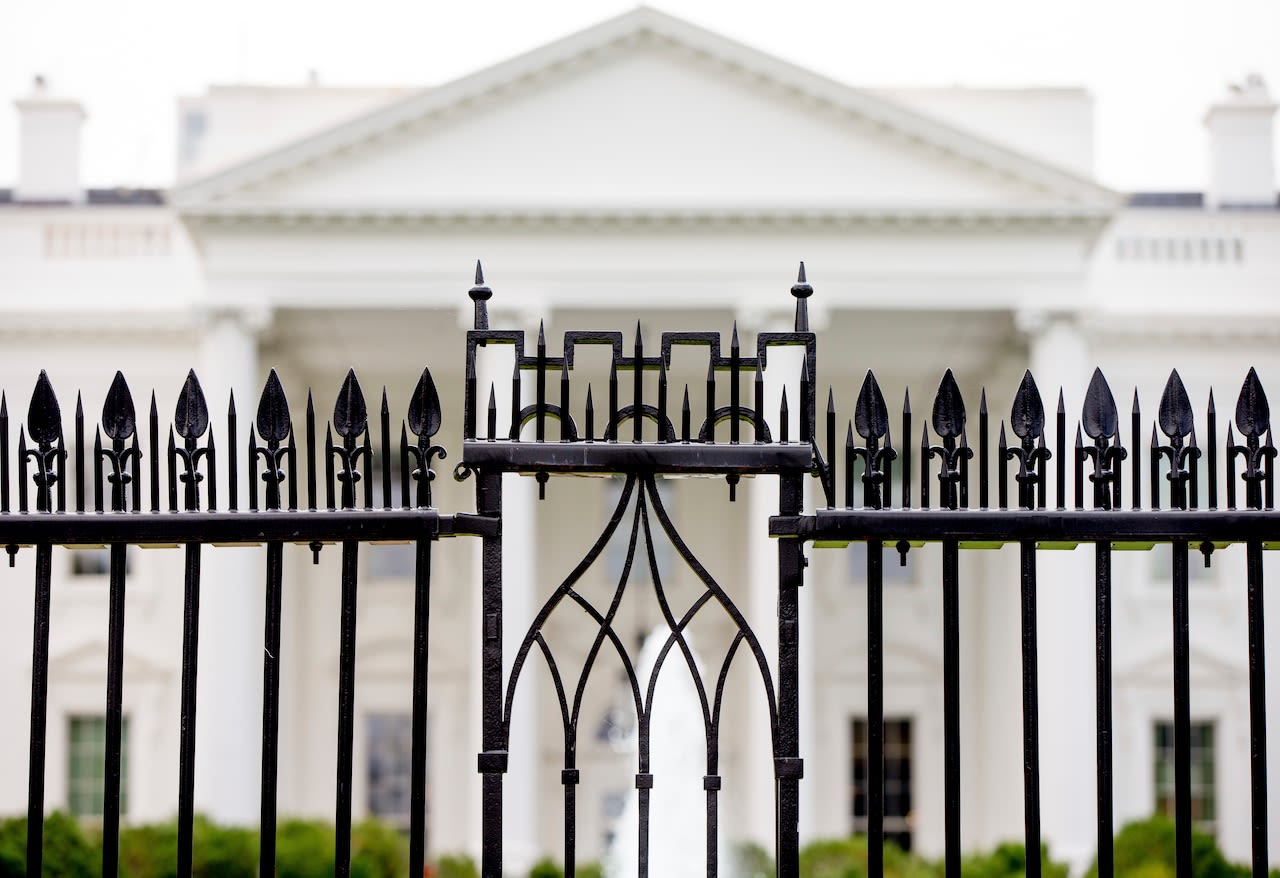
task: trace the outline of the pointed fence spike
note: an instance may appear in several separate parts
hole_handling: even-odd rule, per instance
[[[178,435],[185,439],[199,439],[209,427],[209,415],[206,400],[196,374],[192,368],[188,373],[182,389],[179,394],[174,417],[174,426]]]
[[[1040,393],[1030,370],[1026,370],[1014,398],[1010,418],[1010,426],[1015,435],[1025,441],[1043,437],[1045,414]]]
[[[1082,410],[1083,431],[1094,441],[1116,436],[1118,432],[1118,413],[1114,397],[1103,373],[1099,368],[1095,368],[1088,386]],[[1135,389],[1134,406],[1137,410],[1137,398]]]
[[[133,436],[136,428],[136,414],[131,394],[123,374],[118,370],[107,393],[104,404],[102,420],[103,430],[111,440],[121,442]]]
[[[932,422],[935,431],[942,439],[955,439],[964,431],[966,416],[963,399],[951,369],[947,369],[940,383],[933,407]]]
[[[691,438],[691,409],[689,391],[689,386],[686,382],[684,388],[681,417],[681,442],[689,442]]]
[[[441,427],[442,419],[440,399],[429,368],[424,368],[411,397],[408,412],[408,429],[420,439],[429,439],[437,433]]]
[[[807,282],[805,265],[802,260],[799,267],[796,283],[791,288],[791,295],[796,298],[794,331],[806,333],[810,331],[807,299],[813,295],[813,287]]]
[[[1269,430],[1269,403],[1255,369],[1250,367],[1242,386],[1236,407],[1235,422],[1241,434],[1246,437],[1256,439]]]
[[[492,290],[486,285],[480,260],[476,260],[475,281],[473,287],[467,292],[474,304],[474,314],[473,329],[478,330],[489,330],[489,321],[487,309],[487,302],[492,296]]]
[[[286,439],[290,431],[291,423],[287,400],[275,368],[270,371],[261,396],[255,422],[258,435],[269,445],[277,445]]]
[[[333,416],[333,426],[336,433],[346,439],[352,440],[366,431],[368,418],[367,407],[363,393],[353,369],[349,369],[336,401]]]
[[[863,438],[869,440],[886,436],[889,426],[889,419],[886,403],[872,371],[868,369],[859,392],[855,406],[854,423],[858,433]],[[904,408],[904,412],[909,412],[909,401]]]
[[[43,447],[47,447],[57,440],[61,432],[61,416],[59,404],[46,371],[41,369],[30,402],[26,426],[28,434],[34,442]],[[7,416],[7,406],[4,414]]]
[[[789,409],[785,384],[782,389],[779,411],[780,425],[780,441],[784,443],[789,442],[790,422]]]
[[[1186,436],[1192,430],[1194,414],[1184,384],[1175,368],[1171,373],[1160,401],[1158,413],[1158,420],[1161,430],[1170,438]]]

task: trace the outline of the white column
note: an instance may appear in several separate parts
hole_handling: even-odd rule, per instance
[[[749,560],[748,604],[746,614],[766,655],[776,689],[777,661],[777,549],[774,541],[766,538],[769,517],[778,512],[779,488],[777,476],[758,476],[744,481],[749,507],[749,519],[747,525]],[[775,790],[769,710],[762,686],[757,684],[750,687],[746,727],[748,750],[744,763],[746,784],[744,835],[772,852],[775,834]]]
[[[244,825],[256,824],[259,820],[263,612],[263,563],[261,551],[241,548],[207,548],[202,555],[202,572],[194,793],[196,810],[220,822]],[[226,479],[228,455],[240,454],[247,424],[251,424],[262,382],[259,372],[258,335],[270,318],[263,312],[218,311],[210,314],[201,342],[199,376],[208,401],[212,428],[217,438],[219,479]],[[228,393],[234,389],[239,423],[235,449],[229,447],[225,431]],[[219,507],[227,509],[226,481],[219,486]],[[243,459],[239,465],[242,479],[247,472]],[[246,505],[243,483],[239,506]]]
[[[1096,847],[1096,763],[1094,609],[1092,549],[1086,546],[1071,552],[1041,552],[1038,565],[1038,618],[1041,796],[1042,836],[1056,859],[1071,863],[1073,875],[1084,871]],[[1059,388],[1063,390],[1068,427],[1067,448],[1054,450],[1054,454],[1072,454],[1074,434],[1090,372],[1089,351],[1075,314],[1058,312],[1019,313],[1018,324],[1029,336],[1030,367],[1042,394],[1046,415],[1047,439],[1052,443]],[[1009,600],[1017,601],[1015,583],[1010,583]],[[1055,504],[1051,476],[1048,503]],[[1050,474],[1058,461],[1050,461]],[[1073,464],[1068,456],[1068,474]]]
[[[521,676],[514,705],[508,765],[503,784],[504,870],[514,874],[524,873],[546,851],[539,835],[540,792],[538,782],[541,757],[538,732],[540,656],[536,651],[529,656]],[[503,651],[504,679],[508,679],[516,653],[536,612],[537,580],[536,522],[538,512],[537,483],[531,478],[508,474],[503,477]],[[493,384],[497,407],[497,432],[506,437],[511,423],[511,379],[514,363],[514,347],[503,345],[480,351],[477,360],[477,428],[481,436],[486,431],[489,388]],[[558,789],[549,786],[541,791],[544,801],[560,803]],[[480,632],[480,585],[477,580],[474,631]],[[528,398],[533,378],[530,372],[521,393]],[[476,673],[476,714],[479,718],[479,679]],[[530,350],[537,334],[526,329]],[[498,318],[491,325],[510,326],[511,321]],[[477,555],[477,578],[481,569]]]
[[[778,515],[780,494],[778,476],[761,476],[745,481],[749,507],[748,531],[749,571],[747,616],[770,663],[775,689],[777,685],[777,659],[778,559],[777,543],[767,537],[769,516]],[[761,690],[753,688],[748,702],[746,772],[747,794],[745,835],[772,851],[776,827],[774,774],[768,707]],[[814,750],[815,730],[814,626],[812,593],[807,581],[799,596],[800,755],[805,761],[806,778],[800,784],[800,839],[802,845],[812,838],[815,771],[820,762]],[[803,352],[802,348],[774,348],[768,356],[769,367],[765,371],[765,416],[776,439],[782,391],[786,386],[790,417],[789,434],[794,442],[799,436],[799,381]],[[811,508],[811,486],[806,485],[806,509]],[[790,328],[780,322],[768,329],[781,330]]]

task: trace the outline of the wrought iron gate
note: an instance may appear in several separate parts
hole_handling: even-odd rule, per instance
[[[583,691],[601,651],[617,652],[638,727],[639,875],[648,875],[648,799],[656,779],[647,744],[658,672],[683,663],[696,685],[706,760],[706,873],[717,875],[720,718],[726,679],[735,659],[758,672],[768,708],[776,795],[776,857],[780,877],[799,874],[799,602],[806,544],[867,543],[867,585],[870,874],[884,874],[883,548],[942,545],[945,845],[947,878],[960,874],[960,549],[1016,542],[1020,553],[1026,848],[1040,849],[1036,593],[1039,544],[1092,544],[1095,552],[1099,875],[1112,876],[1111,552],[1137,542],[1171,544],[1178,875],[1191,876],[1188,563],[1193,548],[1208,562],[1216,549],[1237,542],[1247,547],[1254,876],[1265,876],[1268,864],[1263,639],[1263,549],[1280,539],[1280,516],[1274,512],[1270,411],[1256,372],[1248,372],[1222,446],[1211,395],[1201,445],[1190,401],[1175,371],[1162,397],[1145,468],[1139,441],[1144,425],[1135,393],[1127,448],[1115,400],[1101,372],[1095,371],[1071,446],[1063,405],[1050,420],[1029,372],[1018,391],[993,448],[985,394],[979,409],[976,447],[970,443],[965,403],[950,371],[943,377],[916,450],[912,407],[902,406],[900,442],[892,442],[890,413],[874,376],[868,371],[843,442],[838,442],[836,399],[829,392],[822,435],[818,433],[815,335],[809,331],[804,267],[795,286],[794,331],[759,333],[745,354],[735,327],[726,349],[720,332],[667,331],[649,355],[638,327],[628,356],[622,332],[565,332],[559,356],[550,354],[541,330],[530,352],[523,332],[489,328],[490,293],[477,267],[474,329],[467,333],[462,456],[454,477],[475,479],[476,513],[441,514],[430,493],[443,414],[431,373],[423,370],[396,439],[386,392],[375,424],[353,371],[344,380],[322,441],[311,396],[299,431],[277,375],[271,372],[251,426],[241,428],[232,399],[222,445],[216,447],[208,407],[194,372],[183,387],[165,445],[154,397],[143,428],[124,377],[116,373],[86,461],[87,419],[77,401],[70,442],[52,385],[41,372],[12,456],[7,402],[0,402],[0,542],[12,557],[29,545],[36,550],[27,855],[28,872],[41,872],[52,556],[54,545],[110,545],[103,874],[115,875],[118,861],[126,546],[139,543],[183,545],[186,561],[180,729],[178,874],[191,874],[196,694],[202,545],[266,544],[260,875],[274,875],[283,544],[342,545],[337,765],[337,874],[349,875],[358,551],[362,542],[400,538],[416,545],[412,717],[411,874],[422,875],[424,859],[428,626],[432,543],[443,536],[481,538],[482,873],[502,875],[502,803],[515,693],[531,658],[541,655],[553,680],[563,733],[564,862],[574,874],[578,735]],[[503,475],[532,474],[543,491],[553,474],[615,474],[625,478],[618,503],[589,550],[544,602],[504,672]],[[769,531],[777,540],[777,654],[770,657],[733,599],[676,529],[657,486],[659,477],[686,474],[724,477],[731,500],[743,475],[776,476],[780,502]],[[635,564],[648,565],[667,636],[647,680],[613,622]],[[561,606],[582,611],[592,645],[578,679],[563,674],[545,624]],[[597,606],[574,587],[616,533],[624,533],[633,507],[623,573],[607,605]],[[655,532],[671,543],[702,589],[688,610],[678,614],[667,599],[652,547]],[[702,677],[686,634],[694,617],[721,611],[734,633],[711,678]],[[503,345],[515,350],[508,433],[498,436],[497,395],[480,381],[479,350]],[[795,420],[784,390],[779,412],[765,412],[764,378],[772,349],[802,349]],[[706,352],[706,383],[701,410],[672,396],[667,377],[676,345]],[[574,383],[575,352],[585,345],[604,345],[611,358],[605,405],[597,411],[594,390]],[[826,505],[804,512],[803,485],[816,475]],[[1169,482],[1172,509],[1159,510],[1162,481]],[[1225,505],[1219,493],[1219,453],[1225,455]],[[1200,496],[1198,471],[1204,465],[1208,489]],[[1027,875],[1041,871],[1033,854]]]

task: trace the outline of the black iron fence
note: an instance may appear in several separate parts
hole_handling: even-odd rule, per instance
[[[1039,543],[1079,543],[1095,547],[1098,868],[1112,876],[1111,558],[1113,547],[1129,542],[1171,544],[1177,873],[1191,876],[1191,789],[1188,570],[1193,549],[1208,560],[1228,543],[1246,545],[1254,876],[1265,876],[1268,862],[1263,637],[1263,549],[1280,538],[1280,516],[1273,510],[1273,446],[1267,401],[1257,374],[1250,370],[1222,442],[1212,396],[1200,431],[1178,373],[1169,377],[1143,461],[1144,420],[1135,394],[1127,435],[1106,378],[1095,370],[1073,437],[1062,401],[1050,417],[1028,372],[994,441],[984,392],[972,443],[965,402],[951,372],[944,374],[918,445],[910,402],[904,400],[895,444],[889,408],[869,371],[840,442],[836,400],[829,392],[825,418],[817,417],[816,340],[807,323],[808,284],[801,267],[793,332],[760,333],[745,352],[735,327],[725,350],[720,332],[665,332],[652,353],[637,328],[628,356],[622,332],[565,332],[559,355],[550,354],[542,331],[529,352],[524,332],[489,328],[487,288],[477,267],[474,329],[467,334],[462,456],[454,477],[475,479],[476,513],[443,514],[433,507],[431,486],[443,414],[431,373],[424,370],[396,432],[385,390],[375,421],[353,371],[343,381],[323,438],[310,394],[299,425],[272,371],[251,424],[241,426],[232,399],[218,447],[199,380],[190,373],[167,426],[154,405],[139,419],[126,379],[117,372],[88,452],[86,419],[78,399],[68,440],[58,398],[42,372],[12,454],[7,404],[0,400],[0,546],[36,551],[29,774],[28,872],[41,872],[49,650],[51,555],[54,545],[108,545],[110,553],[103,874],[116,875],[120,821],[123,656],[128,544],[183,545],[186,562],[181,676],[178,874],[191,874],[201,548],[207,544],[266,544],[260,874],[274,875],[284,543],[342,545],[336,802],[336,873],[349,874],[359,544],[403,539],[416,545],[412,663],[411,874],[422,875],[424,857],[428,627],[432,543],[462,534],[481,538],[482,872],[502,875],[502,802],[515,693],[530,656],[541,656],[552,678],[563,731],[564,863],[575,871],[579,715],[585,687],[601,651],[617,652],[637,722],[638,874],[649,875],[649,798],[656,777],[648,748],[655,684],[667,661],[687,666],[698,691],[706,759],[707,875],[716,876],[721,707],[730,666],[743,660],[759,674],[768,709],[775,779],[778,875],[796,876],[799,850],[799,601],[806,543],[866,542],[870,873],[882,875],[885,814],[883,549],[942,544],[945,847],[947,876],[959,875],[961,848],[959,551],[969,545],[1019,545],[1026,848],[1040,849],[1040,816],[1036,594]],[[588,552],[546,599],[520,643],[508,673],[503,664],[502,477],[509,472],[535,476],[542,490],[555,474],[610,473],[626,477],[620,500]],[[732,501],[742,475],[777,475],[780,505],[768,528],[778,550],[777,654],[770,656],[733,600],[674,527],[655,480],[676,473],[724,476]],[[647,563],[668,634],[647,680],[614,625],[631,570]],[[575,588],[624,521],[634,507],[622,576],[603,607]],[[652,534],[663,533],[701,587],[700,596],[679,615],[667,599],[653,549]],[[695,616],[723,612],[734,633],[711,678],[703,680],[686,635]],[[562,672],[548,621],[561,606],[578,614],[592,644],[576,680]],[[481,385],[478,349],[512,347],[510,429],[499,435],[495,384]],[[765,377],[771,350],[800,348],[799,393],[766,413]],[[675,346],[706,352],[706,382],[699,411],[668,380]],[[575,352],[586,344],[608,348],[611,370],[602,391],[573,382]],[[803,483],[817,477],[826,506],[804,513]],[[1158,508],[1167,482],[1171,509]]]

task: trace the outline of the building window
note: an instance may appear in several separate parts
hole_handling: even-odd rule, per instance
[[[410,828],[412,745],[412,717],[406,713],[376,713],[368,715],[366,720],[368,782],[367,805],[368,813],[407,833]]]
[[[74,716],[69,719],[68,748],[68,790],[67,803],[69,811],[76,817],[101,817],[104,811],[105,745],[106,719],[102,716]],[[121,754],[120,814],[128,814],[128,718],[124,717],[121,726]]]
[[[73,576],[106,577],[110,572],[110,548],[76,548],[69,553],[71,558],[71,572]],[[125,571],[126,575],[132,572],[132,550],[127,550],[125,557]]]
[[[1192,821],[1196,829],[1212,835],[1216,829],[1216,806],[1214,752],[1215,731],[1213,722],[1193,722],[1190,726],[1190,792]],[[1155,808],[1158,813],[1173,817],[1175,813],[1175,763],[1174,726],[1172,722],[1156,721],[1154,728],[1155,746],[1154,750]]]
[[[911,721],[907,719],[886,719],[884,723],[884,828],[886,840],[892,841],[905,851],[911,851],[913,815],[911,801],[911,774],[912,762]],[[869,724],[865,718],[855,718],[852,722],[852,800],[853,832],[864,834],[869,831]]]

